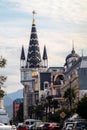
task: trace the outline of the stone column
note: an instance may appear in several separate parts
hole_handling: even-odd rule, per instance
[[[4,109],[4,98],[2,97],[0,97],[0,109]]]

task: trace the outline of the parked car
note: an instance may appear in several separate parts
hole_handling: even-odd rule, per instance
[[[28,127],[24,125],[19,125],[17,128],[17,130],[28,130]]]
[[[61,130],[61,126],[60,123],[53,123],[53,125],[52,125],[50,130]]]
[[[63,126],[62,130],[72,130],[74,125],[74,122],[65,122]]]
[[[12,125],[13,130],[17,130],[17,127],[14,125]]]
[[[38,130],[38,127],[42,125],[44,123],[41,121],[36,121],[31,128],[31,130]]]
[[[65,122],[63,127],[62,130],[87,130],[87,121],[85,120],[76,120],[78,121],[69,122]]]
[[[37,130],[43,130],[44,123],[42,122],[38,127],[37,125]]]
[[[14,130],[11,125],[5,125],[0,123],[0,130]]]
[[[76,130],[87,130],[87,121],[79,121],[75,122],[73,129]]]
[[[43,130],[61,130],[60,124],[58,123],[48,123],[50,122],[46,123],[43,125]]]
[[[41,123],[41,120],[31,119],[26,119],[24,122],[24,123],[28,128],[30,130],[34,130],[35,129],[36,130],[36,126]]]

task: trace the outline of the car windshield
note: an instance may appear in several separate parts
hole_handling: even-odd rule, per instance
[[[86,128],[87,128],[87,122],[78,122],[76,126],[77,127],[78,127],[81,128],[79,127],[84,128],[82,127]]]
[[[34,124],[34,121],[28,122],[30,121],[26,121],[26,125],[30,125]]]

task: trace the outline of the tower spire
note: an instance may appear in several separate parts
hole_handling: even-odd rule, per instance
[[[31,31],[30,39],[28,51],[28,56],[27,54],[28,58],[27,56],[27,61],[29,64],[29,68],[39,68],[41,65],[41,58],[39,46],[38,38],[36,28],[34,15],[37,13],[35,11],[31,12],[33,13],[33,19]]]
[[[46,46],[44,45],[43,55],[44,67],[48,67],[48,59],[47,55]]]
[[[33,19],[32,24],[35,24],[35,15],[36,13],[34,9],[32,13],[33,15]]]
[[[20,63],[21,67],[24,67],[25,65],[25,56],[24,47],[22,46],[21,54],[20,59]]]
[[[22,45],[21,55],[20,59],[23,60],[25,60],[25,56],[24,47]]]
[[[74,46],[74,40],[72,40],[72,53],[75,53]]]

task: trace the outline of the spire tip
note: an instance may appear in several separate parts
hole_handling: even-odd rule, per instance
[[[35,15],[36,14],[35,10],[32,11],[33,17],[33,23],[31,24],[35,24],[34,14]]]

